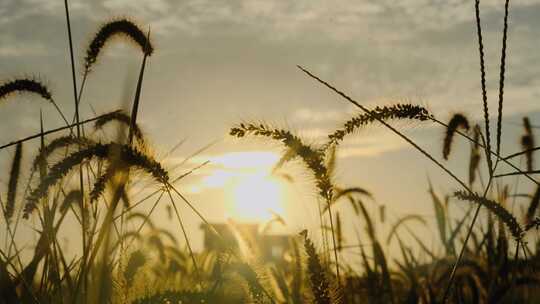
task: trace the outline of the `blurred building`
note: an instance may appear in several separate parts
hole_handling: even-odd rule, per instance
[[[289,251],[291,244],[292,236],[285,234],[268,234],[262,231],[259,224],[249,223],[227,223],[211,224],[220,237],[204,223],[200,226],[204,233],[204,250],[213,251],[223,251],[227,248],[231,248],[240,249],[240,246],[245,246],[263,262],[270,262],[279,263],[284,261],[285,254]]]

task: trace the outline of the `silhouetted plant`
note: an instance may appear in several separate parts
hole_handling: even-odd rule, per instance
[[[521,227],[518,223],[514,216],[498,203],[481,196],[477,194],[471,194],[467,192],[461,191],[457,191],[453,194],[459,199],[474,202],[481,205],[485,207],[505,224],[508,228],[514,237],[517,241],[521,240],[523,235],[523,231]]]
[[[25,207],[23,217],[28,218],[30,214],[36,207],[38,200],[46,194],[47,190],[70,171],[73,167],[93,158],[107,159],[113,155],[130,167],[138,167],[149,173],[159,182],[164,184],[168,182],[169,177],[167,171],[156,161],[147,155],[128,146],[113,143],[107,144],[99,144],[99,143],[74,153],[73,153],[52,167],[49,173],[30,194],[27,203]]]
[[[124,18],[114,20],[106,23],[98,30],[91,42],[86,51],[86,56],[84,60],[85,64],[85,73],[90,72],[92,67],[96,61],[106,43],[114,36],[123,36],[136,43],[141,49],[144,54],[148,55],[152,55],[154,49],[150,41],[147,40],[147,36],[142,32],[136,24],[129,20]]]
[[[311,289],[314,297],[314,302],[318,304],[330,304],[331,302],[329,284],[326,278],[325,272],[320,262],[320,260],[313,243],[307,235],[307,231],[303,231],[302,236],[304,239],[304,248],[308,257],[307,264],[307,269],[311,285]]]
[[[527,171],[531,171],[533,170],[534,158],[533,151],[535,144],[534,137],[530,123],[528,117],[524,117],[523,120],[523,124],[525,132],[525,133],[521,138],[521,146],[526,153],[525,154],[527,167]]]
[[[21,164],[22,156],[22,145],[20,142],[16,147],[16,148],[11,167],[8,185],[7,200],[5,208],[5,213],[4,215],[7,222],[12,218],[14,212],[17,189],[20,173]]]
[[[453,138],[455,133],[458,128],[461,128],[467,131],[469,130],[469,123],[466,117],[462,114],[457,113],[453,115],[448,124],[448,129],[447,127],[443,145],[443,155],[444,159],[448,159],[448,157],[451,151],[451,147]]]
[[[374,122],[378,119],[385,120],[389,120],[404,119],[424,121],[428,120],[430,116],[428,110],[421,106],[410,104],[402,104],[398,103],[393,105],[380,107],[378,106],[373,109],[371,114],[360,114],[352,118],[345,123],[343,128],[335,131],[332,134],[328,135],[329,141],[325,146],[336,145],[343,140],[346,135],[351,134],[357,129],[361,127]]]

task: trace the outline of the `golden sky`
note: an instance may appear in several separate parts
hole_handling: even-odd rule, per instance
[[[216,143],[174,173],[179,174],[208,160],[209,164],[179,183],[179,187],[210,221],[222,221],[235,208],[226,202],[237,199],[246,209],[250,198],[248,189],[267,194],[262,205],[269,206],[284,196],[280,212],[287,212],[291,230],[296,231],[317,223],[315,196],[310,176],[295,163],[289,168],[296,176],[294,185],[268,174],[282,151],[279,144],[258,140],[232,140],[227,134],[232,124],[244,121],[262,121],[293,130],[312,143],[322,143],[328,134],[357,112],[345,102],[301,73],[295,65],[303,65],[366,105],[372,106],[407,101],[427,106],[440,120],[446,120],[455,112],[464,112],[472,119],[481,119],[478,61],[472,1],[386,0],[352,1],[275,1],[135,0],[75,1],[71,2],[73,34],[79,68],[88,42],[101,23],[115,16],[131,16],[144,28],[150,27],[156,51],[148,62],[138,120],[153,144],[158,159],[184,138],[185,143],[164,161],[171,167],[210,142]],[[428,175],[438,190],[450,192],[456,186],[440,171],[399,139],[380,126],[373,125],[347,140],[339,151],[336,178],[340,185],[364,187],[373,193],[378,203],[387,205],[395,217],[412,212],[429,216],[433,213],[427,190]],[[34,75],[48,84],[61,107],[71,115],[73,108],[63,1],[3,0],[0,6],[0,78],[9,80],[17,76]],[[540,23],[540,1],[527,0],[511,3],[503,154],[516,152],[522,115],[529,115],[533,123],[540,120],[540,79],[538,27]],[[130,101],[141,56],[132,45],[116,43],[108,48],[88,80],[81,107],[82,117],[105,112],[123,107]],[[39,109],[44,109],[46,128],[61,126],[61,122],[53,110],[27,97],[2,105],[0,139],[4,143],[37,132]],[[503,0],[490,0],[482,3],[490,104],[496,108]],[[443,130],[428,123],[396,123],[398,127],[435,155],[441,157]],[[454,157],[448,164],[465,178],[467,172],[468,146],[458,139]],[[192,234],[198,235],[198,220],[183,207]],[[7,149],[0,154],[0,167],[6,168],[13,151]],[[30,159],[34,154],[27,147],[25,158]],[[1,176],[2,187],[6,184],[7,176]]]

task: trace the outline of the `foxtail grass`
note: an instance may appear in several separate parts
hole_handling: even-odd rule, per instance
[[[343,140],[345,136],[352,133],[361,127],[379,120],[401,120],[405,119],[423,121],[429,120],[430,115],[428,110],[421,106],[412,104],[402,104],[398,103],[393,105],[380,107],[378,106],[373,109],[369,114],[365,113],[359,114],[346,122],[342,128],[337,130],[332,134],[328,135],[329,142],[325,146],[337,145]]]
[[[252,299],[257,303],[263,303],[264,297],[268,295],[269,296],[267,292],[261,283],[259,275],[254,270],[249,264],[245,263],[239,263],[234,266],[235,271],[247,282]],[[268,298],[271,299],[271,297]]]
[[[125,270],[124,268],[123,276],[126,280],[127,286],[131,286],[133,282],[135,276],[141,267],[144,266],[147,260],[146,256],[144,254],[141,250],[136,250],[130,254],[127,264]]]
[[[502,131],[502,120],[503,110],[504,90],[506,63],[507,42],[508,28],[509,4],[509,0],[505,1],[504,11],[503,34],[502,40],[501,59],[500,65],[499,84],[498,114],[497,117],[497,129],[496,138],[497,146],[496,153],[500,154],[501,141]]]
[[[489,122],[489,111],[487,94],[486,85],[486,78],[484,58],[485,58],[484,51],[484,46],[483,42],[482,33],[480,13],[480,0],[475,0],[475,10],[476,24],[478,43],[479,56],[480,62],[481,84],[483,106],[483,110],[485,126],[486,147],[487,151],[491,151],[491,136]],[[487,157],[488,166],[490,175],[493,169],[492,162],[490,153]]]
[[[295,152],[296,156],[300,157],[307,167],[312,171],[315,176],[317,186],[319,190],[319,194],[324,198],[331,198],[332,194],[332,185],[326,168],[324,164],[324,156],[322,152],[306,144],[298,137],[294,135],[289,131],[281,129],[275,129],[263,124],[246,124],[242,123],[237,126],[230,129],[230,135],[236,137],[241,138],[247,135],[261,136],[271,138],[280,141],[288,148]]]
[[[525,220],[526,220],[526,223],[530,223],[533,221],[540,203],[540,186],[537,186],[534,194],[531,199],[531,200],[527,209]]]
[[[144,54],[149,56],[153,54],[154,48],[152,44],[147,38],[147,37],[136,24],[132,21],[124,18],[120,18],[106,23],[99,29],[90,43],[86,51],[84,62],[85,73],[90,72],[92,67],[98,59],[105,45],[115,36],[127,38],[139,46],[141,50]]]
[[[73,206],[79,206],[78,204],[74,204],[81,201],[82,197],[80,190],[72,190],[66,194],[62,203],[60,206],[59,210],[61,214],[62,214],[68,211],[68,209],[72,207]]]
[[[339,262],[333,215],[332,214],[331,206],[333,199],[334,186],[332,183],[330,173],[325,163],[325,154],[323,150],[315,148],[306,144],[297,136],[287,130],[279,129],[275,129],[263,124],[242,123],[231,129],[229,135],[240,138],[250,135],[259,136],[273,139],[282,142],[290,151],[294,151],[297,156],[303,161],[306,166],[314,175],[316,185],[319,191],[319,195],[323,198],[327,206],[332,237],[332,244],[334,248],[334,257],[336,264],[336,275],[338,279],[338,285],[341,285],[340,277]]]
[[[49,102],[54,103],[50,90],[42,83],[36,80],[28,78],[21,78],[9,81],[8,81],[0,85],[0,100],[7,99],[10,95],[26,93],[31,93],[36,94]]]
[[[523,229],[518,223],[515,217],[502,206],[501,204],[486,198],[477,194],[473,194],[462,191],[455,191],[454,196],[460,200],[464,200],[476,203],[485,207],[500,220],[504,223],[511,233],[514,238],[518,241],[522,240],[523,233]]]
[[[15,207],[16,198],[20,173],[22,158],[22,151],[23,151],[21,142],[16,147],[15,154],[14,154],[11,166],[9,179],[8,186],[7,199],[5,209],[5,215],[6,221],[9,221],[12,217],[14,213]]]
[[[480,139],[481,131],[479,126],[475,125],[473,129],[473,142],[471,142],[470,156],[469,163],[469,185],[473,185],[476,179],[477,174],[476,173],[479,167],[481,158],[480,147]]]
[[[533,171],[534,163],[534,156],[533,152],[535,145],[534,137],[531,125],[528,117],[523,117],[523,124],[525,133],[521,136],[521,146],[525,153],[524,153],[526,160],[526,165],[527,171]]]
[[[106,125],[112,122],[117,122],[123,125],[130,127],[131,125],[131,117],[122,111],[120,109],[119,111],[111,112],[107,114],[102,116],[94,122],[94,127],[97,131],[101,129]],[[145,142],[143,133],[140,127],[136,124],[132,125],[133,131],[133,136],[141,143]]]
[[[167,172],[159,163],[149,156],[142,153],[128,146],[113,143],[109,144],[102,144],[98,143],[85,149],[75,152],[56,164],[51,168],[49,173],[30,194],[24,210],[23,217],[28,218],[30,214],[36,207],[38,200],[45,195],[48,189],[67,174],[72,169],[86,160],[90,160],[95,157],[102,159],[106,159],[112,155],[112,153],[117,154],[120,160],[128,166],[138,167],[150,174],[159,182],[164,184],[168,182],[169,177]]]
[[[462,114],[458,113],[453,115],[448,124],[445,135],[443,143],[443,158],[447,160],[450,154],[453,138],[455,133],[458,128],[461,128],[468,132],[469,128],[469,123],[467,118]]]
[[[78,138],[71,135],[67,135],[69,136],[64,136],[58,137],[53,140],[48,144],[41,147],[38,155],[34,159],[32,163],[32,168],[37,169],[41,163],[46,163],[47,158],[53,153],[58,150],[64,148],[68,147],[72,145],[76,145],[84,147],[89,146],[96,143],[89,138],[83,137]]]
[[[95,181],[92,190],[90,191],[89,198],[90,203],[92,203],[98,200],[103,194],[105,190],[106,186],[106,185],[113,177],[116,172],[113,167],[111,165],[106,168],[104,173],[99,176]]]
[[[339,212],[337,212],[336,215],[336,229],[335,234],[336,232],[337,246],[338,250],[341,251],[343,247],[344,241],[344,235],[342,225],[342,221]]]
[[[305,229],[301,234],[304,240],[304,248],[308,257],[307,262],[307,270],[309,277],[311,285],[311,290],[313,294],[314,298],[314,302],[318,304],[331,304],[330,290],[330,286],[327,280],[325,272],[320,262],[320,260],[313,243],[307,235],[307,231]]]
[[[10,142],[1,146],[0,145],[0,150],[16,145],[19,143],[22,143],[48,135],[60,132],[65,130],[70,129],[78,125],[83,125],[94,121],[100,118],[101,116],[109,114],[108,112],[107,114],[105,114],[94,117],[69,125],[52,129],[35,134],[13,141]]]
[[[62,118],[66,124],[69,125],[69,123],[60,109],[54,100],[50,91],[47,86],[37,80],[28,78],[21,78],[8,81],[0,85],[0,101],[7,98],[12,95],[17,94],[30,93],[35,94],[39,96],[53,105]]]

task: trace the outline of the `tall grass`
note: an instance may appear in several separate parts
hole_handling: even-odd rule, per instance
[[[324,142],[311,144],[288,130],[257,123],[241,123],[231,128],[229,135],[238,138],[256,136],[282,143],[285,149],[274,173],[286,163],[298,159],[312,175],[320,204],[318,211],[322,247],[312,239],[313,230],[290,236],[288,247],[277,261],[264,261],[255,242],[231,224],[235,242],[246,246],[227,245],[221,249],[196,252],[177,201],[181,201],[223,242],[222,237],[177,187],[178,182],[205,164],[179,175],[152,155],[144,130],[137,124],[147,61],[155,51],[149,34],[127,18],[118,18],[101,25],[85,51],[81,80],[77,78],[68,2],[64,0],[72,79],[74,123],[69,123],[47,87],[37,80],[22,78],[0,84],[0,102],[15,94],[36,94],[56,108],[67,126],[49,130],[41,129],[40,133],[3,145],[0,149],[13,149],[6,192],[0,198],[6,230],[5,243],[0,245],[0,303],[387,303],[457,303],[540,302],[538,241],[528,245],[529,237],[540,225],[538,214],[540,187],[532,176],[537,173],[534,164],[535,138],[529,118],[523,118],[524,134],[519,141],[522,151],[502,157],[503,110],[509,7],[506,0],[502,43],[495,152],[492,148],[479,0],[475,0],[476,26],[478,39],[483,123],[469,120],[465,114],[456,113],[446,124],[420,105],[399,103],[369,108],[305,68],[299,67],[304,74],[329,89],[361,111],[330,132]],[[339,160],[336,154],[342,142],[362,128],[371,128],[378,124],[389,130],[423,155],[458,185],[450,194],[441,195],[429,181],[428,194],[433,203],[435,230],[421,214],[411,214],[389,219],[384,205],[377,202],[376,195],[359,184],[341,188],[333,173]],[[120,36],[140,49],[142,58],[131,112],[117,111],[82,120],[79,111],[85,85],[107,46]],[[443,127],[442,160],[391,124],[397,120],[414,120],[427,125]],[[469,142],[468,179],[463,179],[443,162],[451,156],[457,135]],[[59,240],[61,231],[72,229],[70,221],[80,226],[81,241],[78,256],[71,256]],[[538,186],[531,194],[513,194],[502,176],[523,176]],[[95,130],[105,133],[109,124],[127,129],[128,137],[108,142],[96,132],[85,135],[81,127],[92,122]],[[163,230],[153,214],[157,206],[169,202],[170,217],[179,225],[179,232]],[[36,236],[30,257],[23,257],[22,250],[28,245],[19,239],[21,223],[33,227]],[[30,175],[25,175],[26,143],[39,138],[41,145],[29,162]],[[142,182],[155,189],[142,199],[135,202],[132,188]],[[529,204],[521,216],[507,205],[511,197]],[[260,229],[265,233],[272,230],[272,223],[288,224],[280,217],[276,216]],[[347,228],[352,224],[363,226],[365,233],[357,233],[356,242]],[[525,156],[525,169],[510,162],[519,156]],[[438,244],[429,244],[424,237],[432,229]],[[486,210],[486,222],[477,221],[482,207]],[[513,168],[508,172],[497,171],[502,162]],[[142,204],[151,205],[150,211],[143,213],[136,208]],[[379,217],[371,213],[368,203],[379,210]],[[355,253],[358,259],[356,264],[346,257]]]

